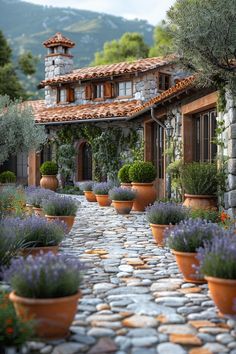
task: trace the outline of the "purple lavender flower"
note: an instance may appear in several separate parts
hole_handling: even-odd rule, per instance
[[[29,187],[33,189],[29,189],[26,193],[26,198],[27,204],[33,205],[35,207],[41,207],[43,200],[46,200],[50,198],[55,195],[55,192],[52,191],[48,189],[46,189],[39,187]]]
[[[135,199],[136,193],[136,192],[130,189],[118,187],[113,187],[109,192],[109,196],[111,200],[124,201],[131,201]]]
[[[103,182],[99,183],[96,183],[93,187],[93,192],[97,195],[108,195],[109,191],[113,186],[114,185],[110,182]]]
[[[79,188],[83,191],[91,191],[93,190],[94,182],[92,181],[84,181],[86,182],[82,182],[78,183]]]
[[[153,205],[146,208],[147,216],[148,221],[153,224],[167,225],[171,224],[174,225],[178,223],[182,220],[187,218],[189,213],[189,210],[185,207],[179,204],[178,204],[171,202],[163,203],[165,202],[157,202]]]
[[[55,194],[55,195],[46,200],[44,199],[41,204],[45,215],[56,216],[75,216],[78,208],[79,202],[74,199],[70,197],[64,196],[59,196]]]

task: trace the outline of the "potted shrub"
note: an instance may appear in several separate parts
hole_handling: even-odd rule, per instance
[[[44,216],[44,213],[42,208],[42,204],[43,200],[46,200],[53,197],[55,194],[53,191],[46,189],[38,187],[37,187],[30,192],[27,197],[27,203],[32,206],[33,212],[38,216]]]
[[[46,219],[35,216],[32,216],[27,218],[23,219],[18,222],[18,226],[16,231],[17,237],[21,242],[21,248],[19,249],[19,253],[24,256],[31,254],[34,256],[40,253],[52,252],[56,254],[58,252],[59,246],[65,235],[65,225],[60,222],[51,222],[49,223]]]
[[[203,245],[205,241],[210,241],[214,235],[219,233],[222,234],[222,228],[216,224],[210,223],[205,220],[197,219],[190,219],[182,221],[172,229],[167,229],[165,233],[166,243],[170,248],[175,256],[179,269],[183,274],[186,282],[203,283],[204,281],[203,277],[197,272],[197,267],[199,266],[199,262],[197,258],[197,249]]]
[[[132,182],[132,189],[136,191],[137,193],[133,206],[133,210],[138,211],[144,211],[147,206],[155,201],[156,197],[156,191],[154,187],[153,182],[156,176],[156,170],[154,166],[151,162],[135,162],[130,166],[129,173],[129,177]]]
[[[9,299],[9,297],[7,293],[0,292],[0,324],[1,322],[0,331],[0,354],[21,354],[25,353],[23,346],[25,342],[33,339],[34,332],[33,329],[33,321],[24,321],[19,318],[16,314],[14,307],[12,303]]]
[[[55,191],[58,187],[58,181],[56,176],[58,172],[58,168],[57,164],[53,161],[46,161],[41,165],[40,170],[42,177],[40,180],[40,185],[42,188],[49,189]]]
[[[208,283],[208,285],[212,298],[221,313],[225,315],[236,315],[236,238],[233,230],[229,231],[223,230],[221,234],[216,236],[209,242],[205,242],[203,247],[199,248],[197,257],[200,263],[200,271],[205,277]]]
[[[67,226],[67,229],[69,233],[70,231],[73,226],[79,202],[70,197],[66,196],[61,196],[55,195],[51,198],[43,201],[42,204],[43,211],[45,215],[46,219],[50,221],[55,220],[63,221]]]
[[[95,195],[93,191],[94,182],[90,181],[86,181],[86,182],[79,183],[81,184],[79,185],[81,189],[84,193],[85,197],[88,202],[97,202],[96,196]]]
[[[132,208],[134,200],[136,195],[135,191],[125,188],[119,187],[115,187],[109,191],[109,196],[112,201],[112,204],[116,210],[118,214],[129,214]]]
[[[96,197],[98,204],[102,207],[106,207],[111,205],[111,200],[109,197],[109,190],[112,188],[111,183],[107,182],[102,182],[100,183],[95,183],[93,187],[93,191]]]
[[[163,203],[165,202],[156,202],[155,204],[146,208],[147,216],[147,220],[149,221],[153,236],[156,242],[159,246],[163,246],[164,232],[166,228],[170,225],[174,225],[187,218],[188,216],[188,212],[187,208],[186,208],[181,205],[171,202]]]
[[[181,179],[184,191],[184,205],[196,209],[203,209],[216,208],[217,204],[216,191],[217,193],[218,180],[217,167],[215,163],[206,163],[195,162],[186,164],[182,167],[181,174]]]
[[[121,187],[128,188],[132,189],[131,188],[131,181],[129,175],[129,171],[131,164],[126,164],[122,166],[118,173],[118,179],[121,184]]]
[[[14,186],[16,182],[16,177],[15,173],[14,173],[10,171],[5,171],[1,173],[0,174],[0,185],[2,185],[2,187],[8,186],[10,185]]]
[[[82,266],[76,258],[64,254],[56,255],[50,252],[35,257],[29,256],[26,258],[20,257],[12,261],[11,265],[4,273],[4,280],[10,283],[13,290],[9,296],[14,305],[17,315],[24,321],[33,318],[35,322],[35,332],[38,337],[48,339],[54,339],[66,337],[77,309],[77,305],[80,294],[79,287],[81,279],[81,272]]]

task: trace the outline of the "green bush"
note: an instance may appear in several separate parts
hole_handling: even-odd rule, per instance
[[[215,163],[205,163],[194,162],[190,163],[184,165],[181,171],[181,179],[184,190],[185,193],[193,195],[215,195],[217,191],[218,179],[217,167]]]
[[[57,164],[53,161],[47,161],[43,163],[40,168],[40,173],[43,175],[56,175],[58,172],[58,168]]]
[[[0,183],[15,183],[16,181],[16,176],[13,172],[9,171],[5,171],[1,173],[0,176]]]
[[[209,209],[192,209],[190,212],[190,217],[193,219],[199,218],[205,220],[209,221],[213,223],[218,223],[220,220],[219,212],[217,210]]]
[[[126,164],[122,166],[118,173],[118,180],[122,183],[131,183],[131,181],[129,177],[129,170],[131,165],[130,164]]]
[[[156,170],[154,166],[151,162],[144,162],[138,161],[140,162],[136,162],[131,165],[129,171],[129,178],[132,182],[141,183],[148,183],[153,182],[153,181],[156,177]]]

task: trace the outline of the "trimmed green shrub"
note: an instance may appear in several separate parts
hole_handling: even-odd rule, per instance
[[[131,164],[126,164],[122,166],[118,173],[118,179],[120,182],[121,183],[131,183],[131,181],[129,177],[129,171]]]
[[[47,161],[43,163],[40,168],[40,173],[43,175],[56,175],[58,172],[58,168],[57,164],[53,161]]]
[[[151,162],[143,162],[139,161],[134,163],[130,166],[129,173],[129,177],[132,182],[141,183],[150,183],[154,181],[156,177],[156,170],[154,166]]]
[[[9,171],[5,171],[1,173],[0,176],[0,183],[15,183],[16,181],[16,176],[13,172]]]

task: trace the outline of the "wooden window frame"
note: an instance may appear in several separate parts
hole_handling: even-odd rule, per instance
[[[118,81],[116,84],[116,97],[119,99],[132,98],[133,96],[133,81],[131,80],[120,80],[122,81]],[[130,82],[131,84],[131,95],[120,95],[119,92],[119,85],[122,83],[126,84],[127,83]],[[125,90],[126,92],[126,89]]]
[[[158,90],[163,92],[164,91],[168,90],[171,86],[171,74],[166,73],[162,72],[158,72]],[[163,77],[164,75],[164,80],[165,80],[167,76],[168,78],[168,87],[166,86],[166,82],[164,82],[164,85],[165,87],[162,86],[162,88],[160,82],[161,77]]]
[[[75,92],[74,88],[66,86],[62,86],[57,88],[57,104],[66,104],[75,102]],[[61,91],[64,90],[65,92],[66,99],[65,101],[61,101]]]

